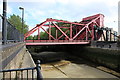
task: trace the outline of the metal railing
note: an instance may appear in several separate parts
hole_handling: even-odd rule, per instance
[[[12,24],[11,25],[9,21],[7,21],[7,41],[10,42],[10,41],[15,42],[20,42],[24,40],[24,36],[21,32],[20,34],[20,30],[19,32]]]
[[[43,80],[42,75],[40,70],[41,68],[40,64],[40,60],[37,60],[36,67],[28,68],[15,69],[5,70],[0,71],[0,73],[3,73],[3,77],[2,80],[13,80],[11,79],[20,80],[18,79],[25,80],[23,79],[28,80],[30,80],[28,79],[33,80],[37,80],[35,79],[39,80]],[[16,72],[14,73],[15,75],[14,79],[12,73],[12,72]],[[29,70],[30,71],[32,72],[30,76],[29,74]],[[35,69],[36,71],[38,73],[35,73]],[[24,76],[23,77],[23,75],[24,75]],[[26,77],[25,78],[25,76],[26,76]]]
[[[6,19],[7,33],[7,43],[12,42],[20,42],[24,41],[24,34],[20,33],[20,31],[15,28],[17,27],[14,26]],[[0,15],[1,24],[1,28],[2,30],[2,25],[4,24],[2,24],[3,18],[3,17],[4,16]]]
[[[90,40],[25,40],[25,42],[90,42]]]

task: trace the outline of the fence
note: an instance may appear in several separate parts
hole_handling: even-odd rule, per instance
[[[7,26],[7,44],[8,42],[20,42],[24,40],[24,34],[20,33],[19,30],[17,30],[15,26],[12,25],[8,20],[6,20],[6,26]],[[2,29],[2,20],[3,20],[3,16],[2,15],[0,15],[0,21],[1,21],[1,29]],[[1,31],[2,31],[2,30]]]
[[[41,69],[40,65],[40,61],[38,60],[37,59],[36,67],[28,68],[16,69],[4,70],[0,71],[1,74],[2,72],[3,76],[2,80],[8,80],[6,79],[13,80],[11,79],[15,80],[13,79],[18,80],[20,80],[18,79],[25,80],[23,79],[28,80],[36,80],[37,77],[37,80],[43,80],[40,69]],[[13,73],[11,72],[15,72],[15,76],[11,74]],[[30,76],[29,74],[30,70],[32,72]],[[37,73],[35,73],[36,70]],[[37,75],[37,76],[34,75],[38,74]]]
[[[24,37],[24,35],[17,30],[14,26],[7,21],[7,38],[8,42],[14,41],[15,42],[19,42],[23,41]]]

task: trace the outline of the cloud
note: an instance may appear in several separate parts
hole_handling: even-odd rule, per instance
[[[7,14],[12,14],[13,12],[11,11],[13,11],[11,7],[9,6],[7,6]]]
[[[35,2],[48,3],[54,3],[56,1],[54,0],[8,0],[8,2]]]
[[[12,14],[12,8],[11,7],[7,5],[7,15]],[[3,12],[3,4],[1,0],[0,5],[0,14],[4,13]]]
[[[56,0],[56,3],[62,4],[66,5],[67,3],[68,5],[70,0]]]
[[[105,17],[104,20],[105,27],[113,28],[115,31],[118,31],[118,16],[113,14],[114,15],[109,16],[111,17],[107,16]]]
[[[117,26],[117,22],[118,14],[117,13],[118,9],[117,11],[118,5],[118,0],[9,0],[8,12],[11,14],[13,13],[17,14],[21,14],[20,13],[18,9],[19,6],[21,6],[25,8],[25,19],[27,23],[29,26],[33,26],[33,27],[37,24],[38,24],[43,21],[47,19],[45,18],[50,18],[61,19],[71,21],[79,21],[84,17],[90,16],[98,13],[101,13],[105,15],[105,26],[112,26],[116,31],[117,29],[117,27],[113,27],[114,25]],[[112,22],[115,21],[116,21],[116,23]]]
[[[2,12],[2,7],[3,9],[2,3],[0,0],[0,15]]]

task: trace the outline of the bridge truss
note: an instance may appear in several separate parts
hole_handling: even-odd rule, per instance
[[[98,40],[101,36],[102,32],[103,31],[99,29],[105,25],[103,23],[104,19],[104,15],[100,14],[96,14],[96,15],[91,16],[84,18],[83,18],[81,22],[72,22],[61,20],[54,19],[50,18],[46,19],[47,20],[41,23],[42,24],[37,24],[36,27],[35,27],[28,32],[24,35],[24,40],[26,41],[26,45],[46,45],[63,44],[89,44],[91,40]],[[27,40],[27,36],[28,37],[36,31],[38,31],[38,39],[36,40]],[[41,33],[40,35],[42,29],[48,36],[46,39],[41,39]],[[52,28],[56,29],[54,30],[54,34],[53,35]],[[61,23],[62,23],[62,25],[58,24]],[[48,28],[45,28],[46,27]]]

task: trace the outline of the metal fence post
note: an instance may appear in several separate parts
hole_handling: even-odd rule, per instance
[[[41,71],[40,60],[37,60],[36,66],[37,74],[37,80],[43,80],[42,75],[40,69]]]
[[[2,28],[2,39],[3,41],[2,42],[4,46],[7,42],[7,31],[6,20],[6,16],[7,12],[6,14],[7,8],[7,1],[5,0],[3,0],[3,15]]]

